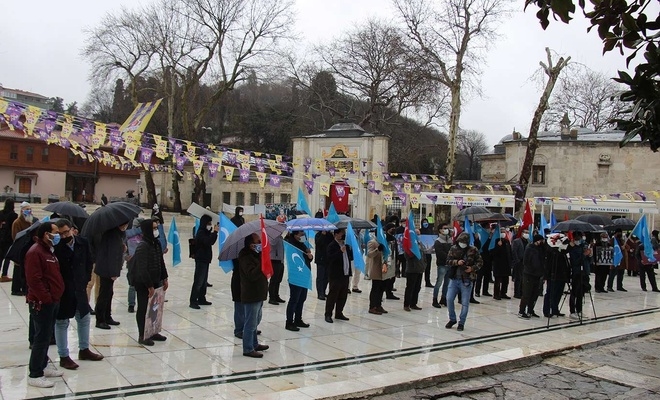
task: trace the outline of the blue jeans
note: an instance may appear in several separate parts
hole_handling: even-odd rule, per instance
[[[133,306],[133,308],[136,304],[136,291],[134,286],[130,285],[129,284],[128,291],[127,299],[128,303],[128,306]]]
[[[450,321],[457,321],[454,304],[455,298],[460,291],[461,294],[461,310],[459,324],[464,325],[468,314],[470,298],[473,284],[473,280],[464,280],[460,278],[456,279],[450,279],[447,292],[447,306]]]
[[[290,295],[286,310],[286,322],[287,324],[302,320],[302,314],[304,303],[307,297],[308,288],[303,288],[295,285],[289,284],[290,291]]]
[[[68,357],[69,355],[67,333],[70,319],[56,319],[55,324],[55,335],[59,358]],[[89,348],[89,337],[91,314],[87,314],[81,319],[79,312],[77,310],[74,317],[77,323],[78,345],[79,350],[84,350]]]
[[[55,322],[55,318],[59,307],[59,303],[53,303],[49,304],[42,304],[40,310],[35,310],[31,303],[30,306],[30,318],[34,327],[34,334],[31,352],[29,362],[29,378],[37,378],[43,376],[48,362],[48,350],[53,332]]]
[[[262,317],[263,300],[258,302],[246,303],[241,303],[243,304],[245,320],[243,328],[243,354],[248,354],[255,350],[258,345],[257,336],[257,329]]]
[[[438,303],[438,295],[440,292],[440,287],[442,287],[442,297],[446,298],[447,292],[447,288],[449,279],[446,276],[449,270],[449,266],[444,265],[442,266],[437,266],[437,278],[434,286],[433,295],[433,301]]]
[[[235,323],[234,335],[238,335],[243,333],[244,326],[245,320],[245,313],[243,303],[239,302],[234,302],[234,325]]]

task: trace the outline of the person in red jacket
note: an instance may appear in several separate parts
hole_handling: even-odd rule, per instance
[[[54,254],[54,246],[58,244],[60,240],[58,228],[54,223],[46,222],[37,228],[36,241],[28,251],[24,259],[25,274],[28,288],[27,301],[29,306],[30,318],[34,328],[34,338],[29,363],[29,373],[28,384],[32,386],[46,388],[54,386],[53,382],[46,380],[45,377],[61,377],[64,373],[48,363],[48,350],[54,327],[55,319],[58,311],[60,299],[64,291],[64,284],[58,260]]]

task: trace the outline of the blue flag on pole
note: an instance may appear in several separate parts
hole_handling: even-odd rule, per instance
[[[309,215],[311,217],[315,216],[311,213],[311,212],[304,195],[302,188],[298,188],[297,202],[297,206],[298,210],[302,211]]]
[[[540,222],[539,233],[545,238],[546,236],[544,231],[548,226],[548,224],[543,213],[541,213],[540,218]]]
[[[648,228],[647,224],[646,215],[643,215],[638,222],[632,232],[632,234],[639,238],[643,246],[644,254],[648,259],[652,263],[656,261],[654,256]]]
[[[376,215],[377,225],[376,235],[376,239],[378,243],[383,245],[384,248],[383,253],[383,260],[385,260],[389,257],[390,253],[390,249],[388,245],[386,237],[383,230],[382,223],[378,215]]]
[[[482,251],[482,253],[489,236],[489,232],[479,224],[475,224],[474,229],[479,238],[480,244],[481,242],[481,247],[480,251]]]
[[[488,248],[489,251],[494,249],[498,240],[500,240],[500,228],[499,223],[498,223],[495,228]]]
[[[407,223],[409,228],[411,245],[411,253],[417,257],[417,259],[422,259],[421,253],[418,242],[418,238],[415,229],[414,220],[414,216],[412,211],[410,209]]]
[[[371,237],[369,233],[369,229],[365,229],[364,231],[363,240],[363,248],[365,255],[367,251],[367,245],[368,243],[371,239]]]
[[[169,229],[168,236],[168,240],[172,245],[173,249],[172,250],[172,264],[174,268],[181,263],[181,247],[180,238],[175,219],[176,218],[172,217],[172,221]]]
[[[200,223],[200,219],[196,217],[195,218],[195,223],[193,229],[193,237],[195,237],[198,229],[199,229]]]
[[[616,237],[613,239],[614,247],[613,263],[615,267],[619,266],[623,258],[623,254],[620,246]]]
[[[237,229],[233,222],[223,213],[219,213],[219,222],[220,222],[218,238],[218,248],[219,254],[222,250],[225,242],[227,238],[231,233]],[[229,260],[224,261],[219,261],[219,265],[226,274],[233,270],[233,261]]]
[[[353,265],[364,274],[366,266],[357,238],[350,222],[349,221],[346,231],[346,239],[345,243],[350,246],[353,256]]]
[[[312,290],[312,277],[311,270],[304,261],[305,254],[301,251],[286,241],[284,243],[284,251],[288,274],[288,283],[297,286]]]
[[[468,234],[469,234],[470,241],[469,244],[470,246],[474,246],[474,234],[472,228],[471,228],[469,220],[467,216],[465,216],[464,225],[464,232]]]
[[[552,213],[551,211],[550,216],[550,229],[552,229],[557,225],[557,221],[555,216],[553,211]]]
[[[328,214],[326,218],[330,223],[334,224],[340,221],[340,219],[335,207],[332,201],[328,210]]]

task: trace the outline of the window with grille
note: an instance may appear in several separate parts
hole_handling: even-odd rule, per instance
[[[49,150],[47,147],[42,150],[42,162],[47,163],[49,162]]]
[[[244,205],[245,201],[245,194],[242,192],[236,192],[236,205],[240,206]]]
[[[258,204],[258,193],[250,193],[250,206],[254,206],[254,205]]]
[[[222,202],[225,204],[231,204],[231,193],[229,192],[223,192],[222,195]]]
[[[274,201],[274,194],[272,193],[266,193],[265,196],[265,203],[268,204],[272,204]]]
[[[537,184],[542,185],[546,183],[546,169],[544,165],[534,165],[532,168],[532,184]]]
[[[290,203],[291,195],[286,193],[282,193],[284,194],[280,194],[280,203]]]
[[[10,160],[18,160],[18,145],[12,144],[10,147]]]

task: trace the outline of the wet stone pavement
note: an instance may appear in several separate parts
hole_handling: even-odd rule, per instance
[[[534,365],[512,369],[486,376],[460,378],[428,387],[412,389],[395,393],[370,397],[374,400],[422,399],[459,399],[492,400],[527,399],[531,400],[590,399],[597,400],[620,399],[660,399],[660,332],[655,332],[647,335],[590,348],[570,351],[547,358]]]

